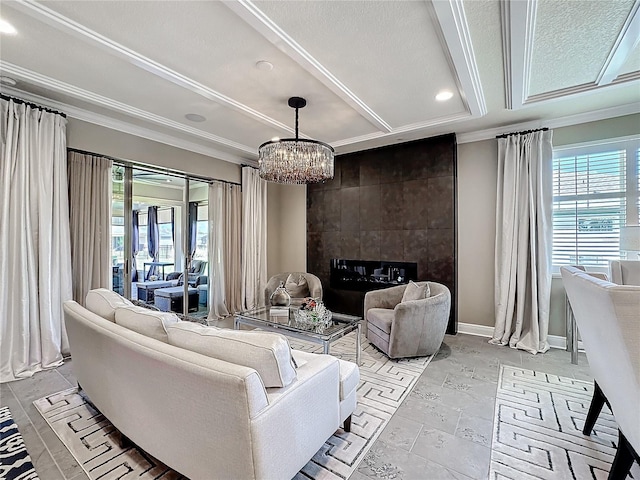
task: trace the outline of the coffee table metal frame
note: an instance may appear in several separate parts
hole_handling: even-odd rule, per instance
[[[332,312],[332,324],[321,333],[296,326],[294,315],[294,308],[289,309],[289,316],[270,316],[268,308],[263,307],[256,309],[237,313],[234,317],[234,329],[238,330],[241,325],[246,325],[284,334],[284,335],[322,345],[324,354],[330,354],[330,343],[356,330],[356,364],[360,366],[361,348],[361,341],[360,337],[362,317]]]

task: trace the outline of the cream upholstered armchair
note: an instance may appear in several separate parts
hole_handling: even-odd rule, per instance
[[[279,286],[281,282],[285,284],[285,287],[290,295],[292,305],[301,305],[303,299],[309,297],[322,301],[323,291],[320,279],[313,274],[304,272],[285,272],[271,277],[267,283],[265,290],[265,305],[270,306],[270,296]]]
[[[585,422],[583,433],[589,436],[605,400],[609,404],[619,428],[619,441],[617,450],[608,479],[625,478],[640,450],[640,410],[637,405],[640,394],[640,286],[620,285],[596,278],[574,267],[562,267],[561,272],[565,288],[583,341],[591,372],[595,381],[593,398]]]
[[[610,261],[609,266],[609,277],[611,282],[620,285],[633,285],[640,286],[640,260],[616,260],[614,261]]]
[[[366,335],[368,340],[391,358],[399,358],[430,355],[437,352],[443,340],[449,318],[451,305],[451,297],[449,289],[444,285],[433,282],[418,282],[414,285],[423,286],[428,284],[430,292],[426,298],[402,302],[407,285],[372,291],[366,293],[364,303],[364,316],[367,330]]]

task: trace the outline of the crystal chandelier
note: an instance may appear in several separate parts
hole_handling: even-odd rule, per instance
[[[298,132],[298,110],[306,105],[306,99],[298,97],[291,97],[288,101],[288,105],[296,110],[295,137],[265,142],[258,148],[259,158],[259,174],[261,178],[272,182],[288,184],[300,184],[317,183],[334,177],[334,149],[326,143],[314,140],[299,139]]]

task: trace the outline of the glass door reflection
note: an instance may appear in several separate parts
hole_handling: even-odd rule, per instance
[[[115,164],[112,171],[112,240],[111,251],[113,272],[112,289],[124,296],[160,310],[207,318],[209,309],[209,239],[208,182],[194,180],[187,177],[123,165]]]

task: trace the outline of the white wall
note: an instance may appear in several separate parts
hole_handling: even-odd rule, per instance
[[[306,185],[282,185],[269,182],[267,192],[268,199],[267,216],[268,221],[267,238],[267,265],[268,277],[278,273],[289,271],[306,272]]]
[[[71,118],[69,117],[67,127],[67,147],[145,164],[158,166],[183,172],[206,177],[240,183],[241,179],[241,169],[239,165],[191,152],[153,141]]]
[[[470,323],[490,326],[494,325],[494,242],[496,227],[495,219],[497,168],[497,142],[493,139],[484,141],[458,145],[458,199],[457,204],[458,218],[458,323]]]

